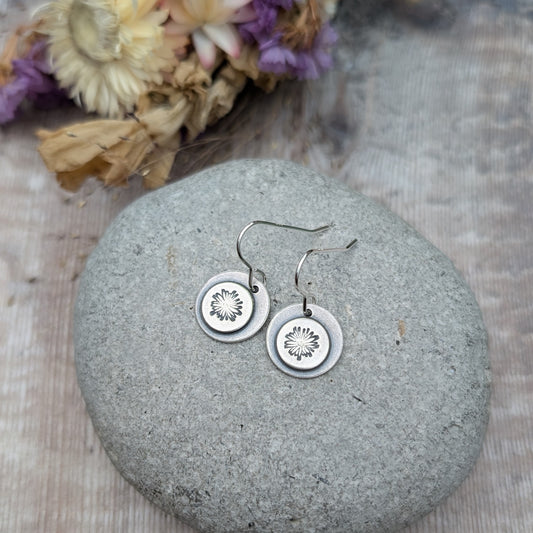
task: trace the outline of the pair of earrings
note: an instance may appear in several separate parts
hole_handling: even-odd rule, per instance
[[[306,260],[311,254],[347,251],[355,245],[357,238],[344,247],[337,248],[310,249],[300,259],[295,272],[295,287],[303,297],[303,304],[294,304],[283,309],[274,316],[269,325],[266,336],[267,351],[272,361],[280,370],[294,377],[309,378],[318,376],[328,371],[336,364],[342,352],[343,340],[342,331],[338,322],[330,312],[315,304],[315,299],[302,291],[300,284],[301,271]],[[262,271],[254,268],[243,256],[241,250],[241,242],[246,232],[255,225],[261,224],[311,233],[317,233],[330,229],[329,225],[309,229],[260,220],[256,220],[246,225],[241,231],[237,240],[237,255],[248,269],[248,273],[234,271],[221,273],[208,280],[199,293],[196,302],[196,314],[199,325],[208,336],[221,342],[232,343],[248,339],[260,330],[267,320],[270,310],[270,299],[265,285],[266,277]]]

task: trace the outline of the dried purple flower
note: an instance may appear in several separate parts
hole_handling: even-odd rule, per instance
[[[273,73],[279,75],[288,73],[292,73],[298,64],[296,53],[281,43],[281,34],[277,33],[259,44],[260,56],[259,54],[258,66],[261,71]]]
[[[26,86],[23,80],[16,79],[10,83],[9,83],[4,86],[0,87],[0,125],[8,122],[14,119],[16,111],[26,96],[26,92],[25,90]]]
[[[279,32],[268,38],[259,37],[259,46],[260,54],[258,62],[259,69],[266,72],[271,72],[278,75],[287,74],[294,76],[300,79],[317,79],[320,75],[331,67],[333,63],[330,50],[337,40],[337,34],[327,22],[322,27],[313,41],[311,49],[293,50],[284,45],[281,40],[282,36]]]
[[[297,63],[293,73],[300,79],[317,79],[323,73],[331,68],[333,64],[333,60],[331,54],[331,48],[337,41],[338,37],[336,33],[329,23],[325,23],[316,36],[310,49],[308,50],[302,50],[297,52]]]
[[[260,40],[261,36],[265,36],[271,33],[275,25],[277,18],[277,9],[268,5],[262,0],[253,0],[252,5],[257,15],[256,19],[249,22],[238,25],[239,32],[245,41],[249,43],[252,43]]]
[[[238,26],[239,31],[246,42],[251,43],[257,43],[260,51],[258,66],[261,71],[273,73],[278,75],[287,74],[302,79],[316,79],[325,71],[331,67],[333,63],[330,50],[337,40],[337,35],[328,22],[318,27],[316,34],[311,34],[312,41],[302,46],[292,46],[284,33],[284,29],[276,26],[280,10],[291,10],[294,5],[294,0],[253,0],[251,5],[257,15],[256,19]]]
[[[58,88],[51,74],[50,68],[45,58],[46,42],[38,41],[33,45],[25,58],[13,60],[12,65],[14,79],[0,88],[0,124],[6,123],[14,119],[17,110],[25,99],[33,102],[37,107],[46,108],[54,107],[66,98],[65,93]]]
[[[253,0],[251,5],[257,16],[256,19],[238,26],[239,31],[244,40],[249,43],[264,41],[266,38],[271,37],[278,17],[279,9],[289,10],[293,8],[294,0]]]

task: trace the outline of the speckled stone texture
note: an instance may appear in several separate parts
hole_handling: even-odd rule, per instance
[[[490,378],[485,329],[475,299],[449,259],[390,211],[336,182],[290,162],[246,160],[215,167],[147,195],[127,208],[113,223],[89,259],[81,283],[75,313],[75,349],[78,378],[92,420],[108,454],[122,475],[151,500],[203,532],[393,532],[428,512],[459,485],[476,461],[487,424]],[[356,236],[360,241],[350,253],[315,256],[306,263],[303,280],[317,297],[317,303],[337,317],[344,332],[344,351],[338,364],[328,373],[316,379],[298,380],[278,371],[267,355],[264,329],[251,339],[232,346],[212,340],[197,325],[194,312],[196,294],[209,277],[226,270],[245,270],[236,255],[235,242],[241,227],[255,218],[311,227],[334,221],[336,227],[319,237],[260,225],[249,231],[242,246],[246,257],[267,274],[272,304],[271,316],[284,306],[301,301],[293,285],[293,273],[301,254],[311,247],[342,246]]]

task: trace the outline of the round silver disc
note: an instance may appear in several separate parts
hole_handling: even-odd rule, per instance
[[[240,330],[249,322],[252,316],[254,308],[254,301],[251,292],[239,283],[225,281],[216,284],[209,289],[204,296],[202,301],[201,308],[202,317],[209,327],[214,330],[223,333],[229,333]]]
[[[294,369],[307,370],[311,370],[322,364],[329,354],[330,344],[329,337],[324,327],[314,319],[305,317],[292,319],[283,325],[277,334],[276,345],[277,351],[281,360]]]
[[[249,338],[259,331],[266,321],[270,310],[270,300],[265,286],[254,278],[254,285],[258,292],[251,292],[248,287],[248,274],[241,272],[223,272],[210,279],[201,289],[196,299],[196,317],[200,326],[207,335],[216,340],[229,343],[242,341]]]
[[[267,348],[270,358],[279,369],[291,376],[301,378],[311,378],[319,376],[330,370],[337,362],[341,355],[343,347],[343,338],[342,331],[338,322],[329,311],[316,305],[309,304],[308,308],[311,312],[311,316],[307,317],[303,314],[302,304],[296,304],[283,309],[273,317],[268,328],[266,338]]]

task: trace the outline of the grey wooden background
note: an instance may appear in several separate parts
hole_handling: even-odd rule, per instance
[[[405,9],[359,21],[363,2],[345,0],[336,69],[317,83],[289,83],[268,97],[253,91],[243,98],[247,103],[200,144],[181,152],[175,177],[231,157],[277,157],[295,160],[346,182],[399,214],[453,259],[477,295],[489,333],[493,378],[491,420],[483,451],[475,469],[459,489],[435,511],[407,530],[412,533],[451,532],[525,533],[533,530],[533,3],[501,0],[491,3],[458,2],[429,25],[431,17]],[[113,217],[125,206],[144,193],[135,181],[128,189],[104,190],[93,181],[73,196],[60,190],[39,159],[33,130],[39,126],[53,127],[81,117],[77,111],[34,113],[0,131],[0,532],[192,532],[145,500],[117,473],[100,446],[78,389],[73,361],[71,319],[78,277],[86,258]],[[0,40],[17,21],[28,17],[24,1],[0,0]]]

